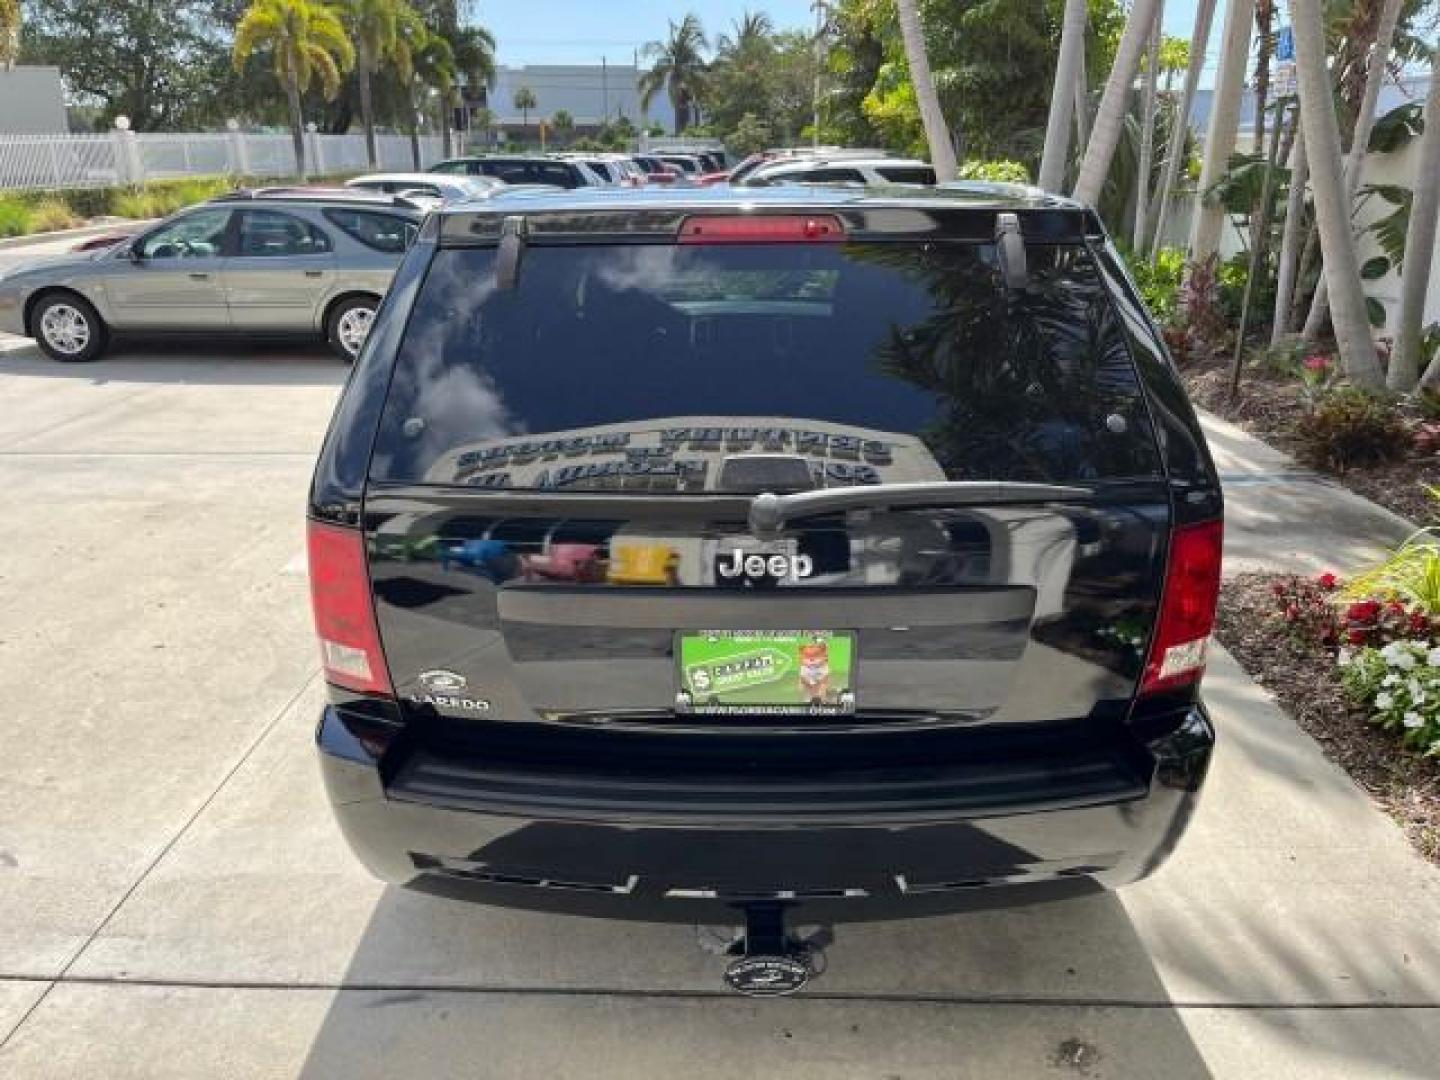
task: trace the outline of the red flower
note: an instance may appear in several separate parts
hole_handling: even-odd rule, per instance
[[[1346,637],[1350,644],[1361,645],[1367,643],[1368,631],[1362,628],[1352,627],[1347,632]]]
[[[1421,612],[1416,611],[1410,614],[1410,629],[1418,635],[1422,635],[1428,632],[1430,625],[1430,621],[1428,617]]]
[[[1376,600],[1366,600],[1353,603],[1347,608],[1346,617],[1350,621],[1364,624],[1374,622],[1380,614],[1382,605]]]
[[[1284,614],[1287,620],[1294,621],[1298,619],[1300,614],[1300,610],[1298,606],[1292,603],[1286,606],[1284,610]]]
[[[1322,354],[1313,354],[1305,359],[1303,363],[1304,367],[1311,372],[1320,373],[1328,371],[1330,367],[1330,360]]]
[[[1332,591],[1338,587],[1339,581],[1338,577],[1332,572],[1321,573],[1317,579],[1318,586],[1327,591]]]

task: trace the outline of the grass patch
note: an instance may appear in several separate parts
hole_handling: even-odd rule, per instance
[[[151,181],[143,184],[112,187],[0,193],[0,237],[20,236],[75,227],[94,217],[113,216],[139,220],[163,217],[189,206],[242,186],[281,185],[295,181],[284,178],[251,179],[217,175]]]

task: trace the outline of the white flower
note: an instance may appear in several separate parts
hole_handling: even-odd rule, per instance
[[[1411,679],[1408,685],[1408,688],[1412,703],[1418,705],[1424,702],[1426,698],[1426,693],[1417,679]]]
[[[1382,681],[1382,685],[1388,687],[1395,686],[1401,681],[1400,676],[1392,672],[1387,673]]]
[[[1440,646],[1436,646],[1430,650],[1427,656],[1427,664],[1431,667],[1440,668]]]
[[[1391,665],[1403,671],[1408,671],[1414,668],[1417,662],[1415,655],[1411,652],[1407,650],[1402,650],[1396,652],[1390,662]]]
[[[1374,703],[1375,707],[1380,710],[1387,710],[1392,707],[1394,700],[1391,694],[1382,691],[1375,696]]]
[[[1402,721],[1403,725],[1408,729],[1415,729],[1420,727],[1424,724],[1424,720],[1422,716],[1416,712],[1412,711],[1407,711],[1404,715]]]
[[[1347,667],[1353,662],[1354,654],[1352,650],[1347,647],[1341,647],[1337,654],[1336,661],[1338,666],[1343,667]],[[1436,648],[1435,653],[1440,655],[1440,648]]]

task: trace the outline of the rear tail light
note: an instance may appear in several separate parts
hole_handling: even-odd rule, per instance
[[[355,691],[391,695],[393,689],[381,647],[365,555],[363,534],[356,530],[310,521],[307,532],[308,565],[314,620],[320,643],[323,672],[329,682]]]
[[[1175,689],[1198,682],[1205,668],[1207,644],[1214,625],[1220,582],[1223,533],[1223,522],[1217,521],[1177,528],[1172,533],[1162,602],[1145,667],[1140,690],[1141,694],[1152,694]]]
[[[833,215],[707,215],[687,217],[680,227],[678,243],[686,244],[833,242],[844,242],[845,234],[840,220]]]

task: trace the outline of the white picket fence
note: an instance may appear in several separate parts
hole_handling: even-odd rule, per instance
[[[255,177],[286,177],[298,174],[291,135],[237,132],[172,133],[139,133],[118,130],[96,134],[0,134],[0,189],[40,189],[108,186],[195,175],[229,175]],[[363,133],[325,134],[306,132],[306,172],[313,177],[360,173],[370,168]],[[377,136],[377,168],[388,171],[409,171],[415,166],[411,142],[407,135],[381,134]],[[440,136],[422,136],[419,141],[421,169],[440,159],[443,145]]]

